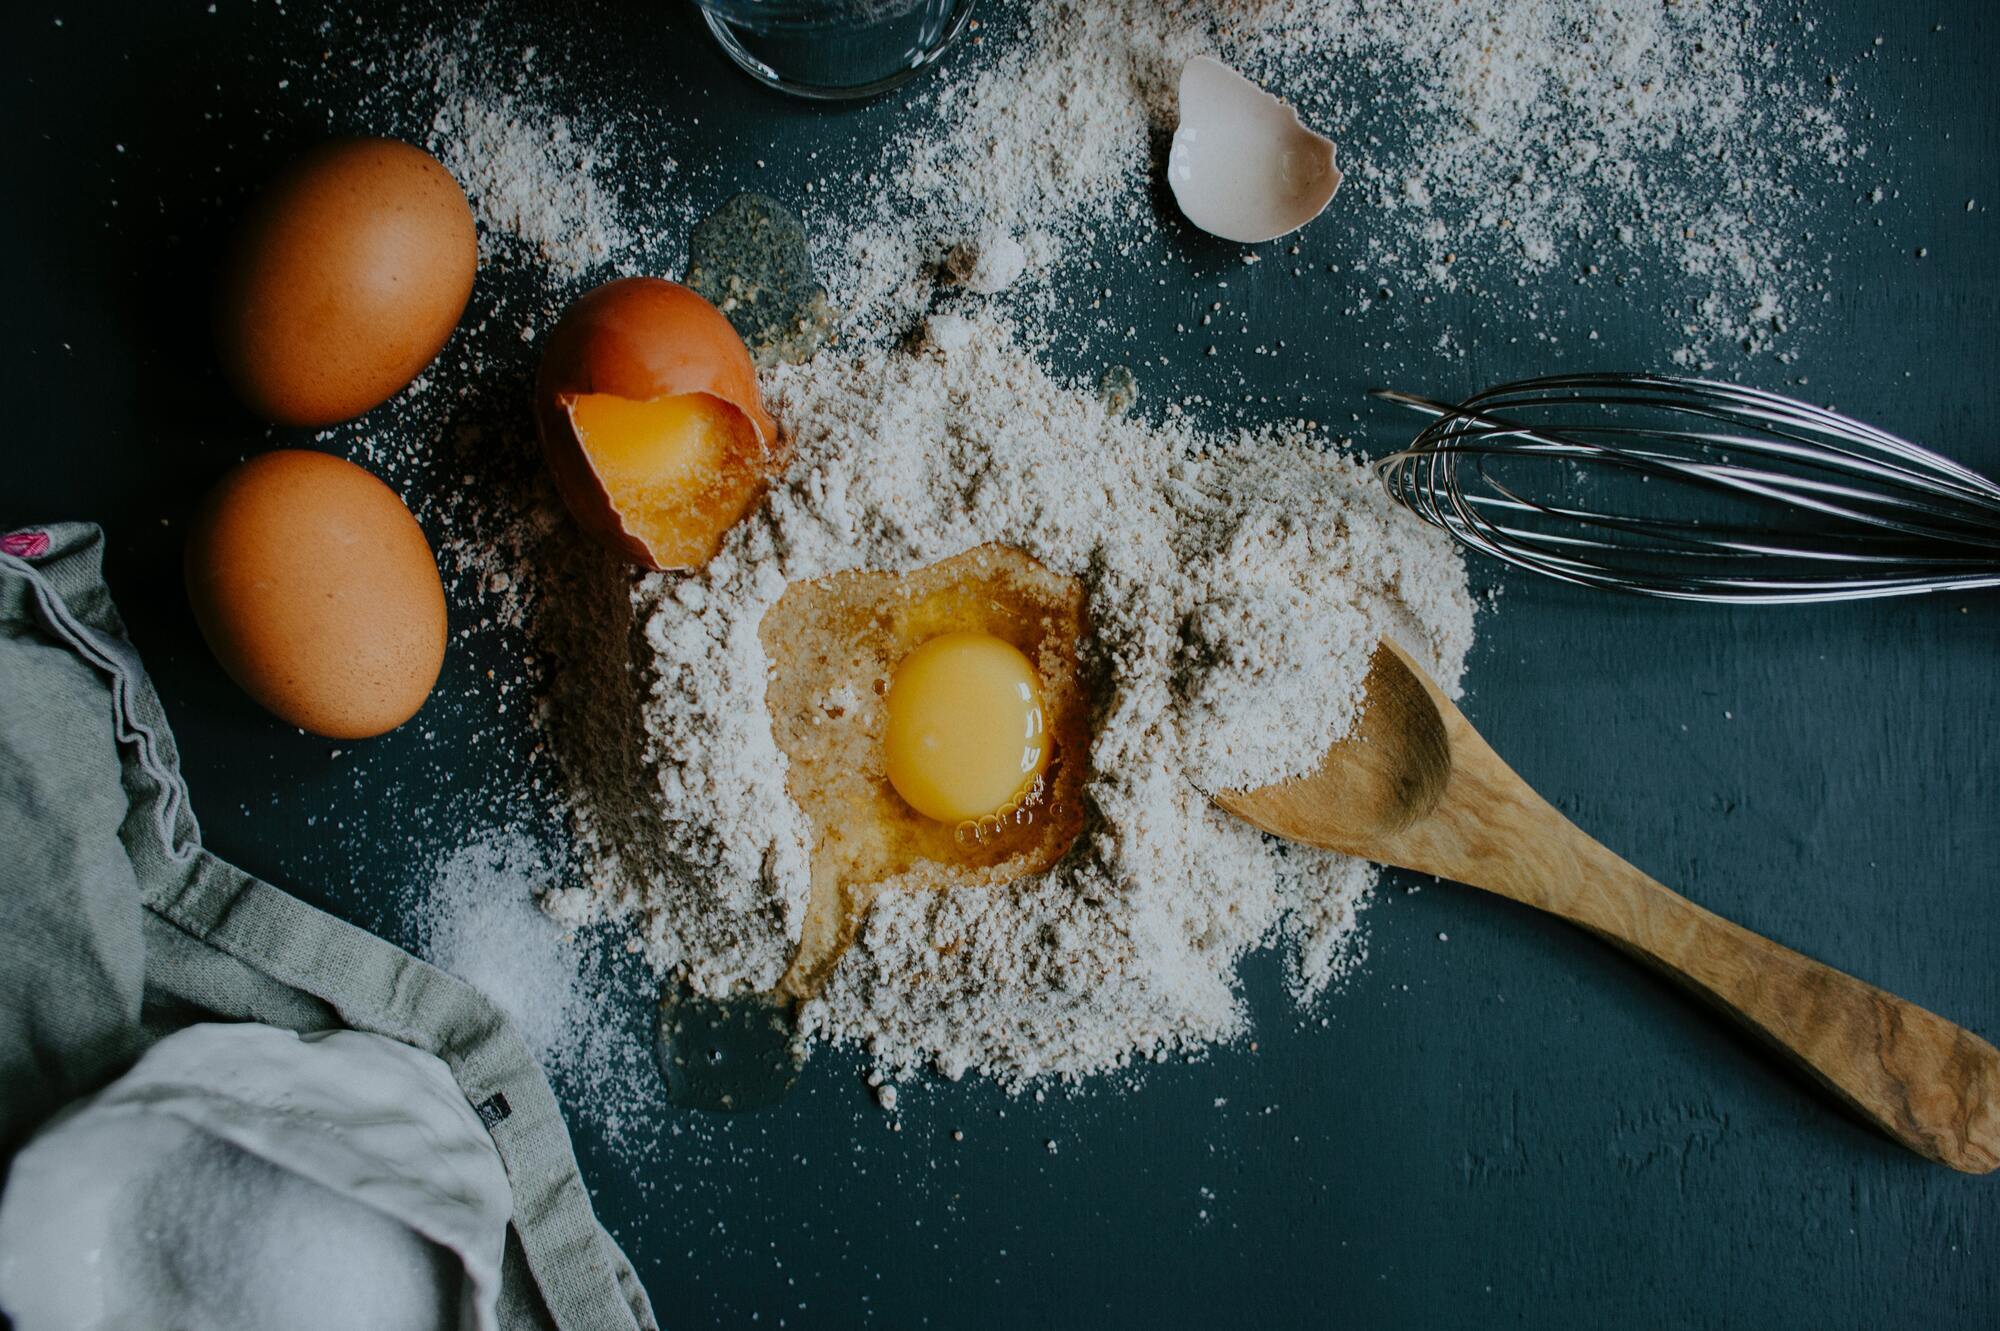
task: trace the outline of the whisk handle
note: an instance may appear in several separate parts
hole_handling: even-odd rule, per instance
[[[1584,927],[1652,966],[1739,1022],[1797,1064],[1862,1117],[1919,1155],[1968,1173],[1987,1173],[2000,1164],[2000,1053],[1989,1042],[1927,1010],[1720,917],[1668,889],[1586,835],[1526,786],[1466,728],[1452,736],[1455,766],[1445,799],[1411,849],[1426,868],[1544,909]],[[1481,773],[1467,736],[1498,770]]]

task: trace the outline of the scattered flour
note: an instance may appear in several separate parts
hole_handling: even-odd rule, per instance
[[[559,1082],[588,1092],[625,1078],[635,1105],[658,1085],[642,1046],[611,1032],[622,998],[588,935],[552,929],[532,900],[566,926],[617,919],[655,970],[714,994],[769,986],[788,962],[806,894],[805,830],[765,716],[759,620],[789,581],[845,568],[914,568],[991,539],[1015,544],[1088,585],[1099,699],[1087,828],[1069,859],[1041,878],[999,889],[885,898],[805,1023],[812,1035],[862,1044],[884,1066],[1070,1077],[1230,1036],[1243,1026],[1234,970],[1245,951],[1282,940],[1299,996],[1319,994],[1359,959],[1357,914],[1375,880],[1366,864],[1275,844],[1213,812],[1200,791],[1299,772],[1348,724],[1369,649],[1392,632],[1456,690],[1473,617],[1459,560],[1441,535],[1403,518],[1366,474],[1309,428],[1218,436],[1171,402],[1142,421],[1053,376],[1031,348],[1043,325],[1096,306],[1094,265],[1182,227],[1156,189],[1180,63],[1195,53],[1221,54],[1339,140],[1350,184],[1314,236],[1339,228],[1338,261],[1367,293],[1348,315],[1410,292],[1414,311],[1461,293],[1514,321],[1535,322],[1559,286],[1618,283],[1662,304],[1683,364],[1707,366],[1726,350],[1768,355],[1825,285],[1800,210],[1866,156],[1841,123],[1846,84],[1813,62],[1806,24],[1736,0],[1407,0],[1049,0],[989,11],[984,46],[964,49],[902,106],[898,142],[870,174],[800,183],[844,343],[766,377],[772,407],[796,441],[792,471],[702,574],[638,580],[578,540],[535,478],[514,506],[412,497],[453,532],[442,552],[483,608],[477,625],[525,629],[549,670],[545,725],[571,781],[583,873],[560,873],[511,836],[476,842],[444,860],[424,908],[425,953],[499,998]],[[468,385],[497,384],[494,430],[511,430],[534,344],[580,281],[621,271],[678,272],[693,191],[651,191],[625,207],[607,182],[658,161],[645,114],[558,115],[534,56],[474,30],[385,47],[380,108],[414,111],[420,136],[469,188],[489,258],[541,278],[528,309],[509,288],[481,295],[447,370]],[[453,494],[493,493],[494,442],[465,420],[483,404],[420,386],[410,399],[431,438],[457,436],[452,456],[355,439],[379,471],[467,468]],[[1475,334],[1420,315],[1410,342],[1460,356]]]
[[[1093,634],[1085,669],[1100,679],[1083,836],[1055,870],[1002,888],[885,896],[824,994],[803,1012],[808,1033],[861,1044],[888,1067],[931,1062],[952,1077],[976,1068],[1009,1080],[1081,1074],[1230,1036],[1243,1028],[1235,968],[1245,951],[1289,934],[1300,995],[1319,992],[1355,960],[1355,918],[1375,873],[1357,860],[1277,844],[1213,810],[1202,790],[1262,783],[1307,770],[1350,723],[1373,644],[1393,633],[1455,689],[1472,636],[1473,611],[1459,557],[1447,539],[1397,510],[1368,472],[1305,429],[1210,437],[1173,410],[1157,425],[1109,413],[1095,394],[1054,380],[997,316],[957,315],[949,350],[830,352],[769,377],[769,402],[797,449],[790,475],[701,574],[645,577],[633,596],[651,817],[625,821],[649,846],[598,839],[599,892],[564,892],[550,903],[563,916],[630,915],[653,963],[711,993],[769,988],[789,963],[808,890],[807,826],[791,799],[763,700],[768,666],[757,627],[789,582],[846,569],[909,569],[999,539],[1084,582]]]
[[[945,271],[948,276],[977,294],[992,295],[1006,289],[1022,276],[1028,265],[1027,250],[1018,239],[1003,231],[995,230],[975,241],[962,244],[946,256]]]
[[[599,265],[630,246],[632,237],[619,218],[616,199],[599,180],[616,166],[607,141],[582,140],[568,118],[548,111],[535,94],[531,77],[536,51],[524,51],[513,82],[495,82],[492,70],[477,78],[466,68],[467,50],[433,41],[426,44],[420,61],[436,70],[431,90],[439,102],[428,133],[428,145],[467,190],[487,245],[517,246],[561,275],[574,276]]]
[[[480,16],[436,26],[387,27],[334,46],[345,57],[325,99],[348,119],[357,103],[370,132],[400,135],[431,150],[465,189],[480,231],[482,269],[531,270],[551,298],[538,312],[543,328],[562,308],[579,278],[680,262],[692,215],[666,184],[679,165],[609,109],[587,103],[568,114],[554,108],[558,100],[575,107],[574,92],[559,61],[544,61],[537,46],[513,44],[489,31],[483,9]],[[639,211],[625,207],[616,182],[645,181],[651,206]],[[522,343],[532,343],[538,324],[533,316],[513,326]],[[502,297],[488,315],[504,315],[511,301]],[[328,22],[321,25],[330,43],[336,40]]]
[[[1267,84],[1340,142],[1351,201],[1319,225],[1356,228],[1352,267],[1404,291],[1432,293],[1526,286],[1522,278],[1565,270],[1580,282],[1614,282],[1662,267],[1700,294],[1671,297],[1665,309],[1686,338],[1677,359],[1705,364],[1720,343],[1761,352],[1782,329],[1773,289],[1814,285],[1825,273],[1795,249],[1804,192],[1819,193],[1865,155],[1838,117],[1847,89],[1833,73],[1780,58],[1780,34],[1798,46],[1811,25],[1770,19],[1746,0],[1407,0],[1054,0],[1005,11],[1022,32],[983,67],[952,66],[931,90],[902,151],[866,180],[877,201],[858,221],[838,202],[824,209],[833,292],[867,331],[896,337],[923,313],[936,258],[985,234],[1019,235],[1034,269],[1050,270],[1063,250],[1101,252],[1106,238],[1128,241],[1160,224],[1147,187],[1175,121],[1179,67],[1194,54],[1218,54]]]
[[[602,959],[601,938],[565,929],[538,907],[538,895],[561,880],[558,871],[528,833],[514,829],[497,831],[448,851],[433,871],[417,905],[417,950],[425,959],[481,990],[504,1010],[559,1092],[583,1110],[615,1144],[624,1142],[660,1102],[659,1077],[644,1043],[626,1031],[630,1002]]]

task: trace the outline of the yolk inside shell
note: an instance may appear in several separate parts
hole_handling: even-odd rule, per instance
[[[579,443],[626,530],[645,544],[661,568],[694,567],[712,558],[728,529],[752,507],[763,490],[762,448],[748,419],[732,405],[703,392],[638,401],[601,393],[579,395],[568,403],[569,418]]]
[[[994,814],[1020,799],[1048,764],[1049,744],[1036,672],[1022,652],[997,637],[977,632],[954,632],[930,639],[907,656],[894,670],[886,700],[885,764],[888,781],[908,804],[929,818],[953,824]]]

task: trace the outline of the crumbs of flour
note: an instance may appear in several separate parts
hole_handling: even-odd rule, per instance
[[[1072,853],[1048,873],[999,888],[885,896],[823,994],[801,1014],[808,1034],[860,1044],[888,1067],[931,1063],[953,1077],[975,1068],[1008,1080],[1082,1074],[1232,1036],[1244,1026],[1235,968],[1247,950],[1287,937],[1295,990],[1307,997],[1335,980],[1356,956],[1356,917],[1376,874],[1359,860],[1279,844],[1213,810],[1202,790],[1259,783],[1306,771],[1351,722],[1368,658],[1384,633],[1408,645],[1455,691],[1472,638],[1473,609],[1460,559],[1447,538],[1400,512],[1364,468],[1305,429],[1206,435],[1171,407],[1157,424],[1109,413],[1096,395],[1055,379],[998,318],[952,316],[957,326],[925,350],[831,351],[769,377],[769,401],[797,450],[788,476],[700,574],[643,578],[634,594],[650,818],[637,821],[644,843],[597,837],[597,886],[552,894],[558,916],[628,915],[654,964],[712,992],[768,988],[789,962],[807,894],[807,825],[788,795],[763,696],[768,668],[757,626],[789,582],[849,568],[910,569],[998,539],[1085,583],[1092,633],[1086,665],[1100,681],[1086,797],[1092,814]]]

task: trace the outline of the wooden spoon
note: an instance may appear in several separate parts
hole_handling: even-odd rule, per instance
[[[1983,1039],[1919,1007],[1750,932],[1695,905],[1634,868],[1579,830],[1512,771],[1408,655],[1385,639],[1372,658],[1361,715],[1349,737],[1334,744],[1310,776],[1256,790],[1216,794],[1219,806],[1274,835],[1474,885],[1567,919],[1637,956],[1730,1015],[1796,1062],[1860,1115],[1915,1152],[1967,1173],[1986,1173],[2000,1163],[2000,1053]]]

